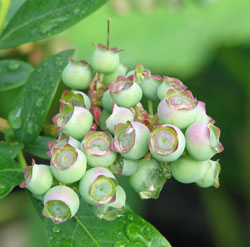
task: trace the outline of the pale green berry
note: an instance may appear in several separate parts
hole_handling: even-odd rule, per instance
[[[64,146],[59,148],[54,148],[52,149],[51,170],[54,176],[60,181],[66,184],[68,184],[73,183],[80,180],[84,175],[86,171],[87,162],[84,153],[80,150],[68,144]]]
[[[137,170],[133,175],[129,177],[129,182],[132,187],[135,191],[139,193],[141,199],[148,199],[152,198],[157,199],[166,181],[166,179],[161,168],[159,164],[155,159],[151,158],[145,158],[139,161],[139,166]]]
[[[108,86],[109,85],[113,82],[116,81],[117,77],[120,76],[125,76],[125,75],[127,71],[127,67],[123,66],[125,65],[119,64],[118,68],[112,73],[106,74],[105,73],[102,81],[103,84]]]
[[[207,160],[211,158],[217,153],[222,152],[224,149],[222,145],[219,140],[220,136],[220,129],[213,125],[213,122],[205,123],[207,122],[198,122],[189,126],[185,133],[186,139],[186,147],[188,152],[194,159],[199,160]]]
[[[110,94],[109,90],[106,90],[103,95],[102,99],[102,103],[105,110],[111,113],[112,113],[112,109],[113,101]]]
[[[221,168],[219,162],[217,161],[208,160],[209,165],[210,165],[208,169],[200,180],[196,182],[196,186],[197,185],[200,187],[206,188],[212,186],[213,186],[216,188],[218,188],[220,186],[219,181],[219,175]]]
[[[185,138],[183,134],[179,128],[173,125],[167,124],[163,124],[165,125],[156,125],[153,129],[150,135],[149,142],[149,147],[150,151],[154,158],[160,161],[165,162],[170,162],[175,160],[179,158],[182,154],[184,150],[185,146]]]
[[[32,162],[32,166],[25,167],[24,174],[25,181],[23,181],[20,185],[21,188],[26,188],[36,195],[41,195],[45,193],[49,190],[52,185],[53,181],[53,177],[49,166],[45,165],[36,165],[34,159]]]
[[[68,64],[63,71],[62,75],[62,79],[64,83],[67,87],[72,88],[78,90],[83,90],[88,88],[91,81],[92,81],[93,77],[93,73],[89,65],[86,61],[82,60],[84,61],[77,62],[72,59],[70,59]]]
[[[107,167],[111,165],[116,159],[117,153],[111,150],[111,146],[113,138],[112,137],[109,132],[93,131],[89,131],[84,138],[82,142],[82,149],[84,150],[87,160],[88,165],[92,167]]]
[[[113,106],[113,110],[111,115],[106,119],[106,126],[109,131],[113,134],[114,134],[114,129],[116,124],[121,123],[125,123],[128,121],[132,121],[134,120],[134,116],[132,112],[128,109],[123,107],[118,107],[115,103]]]
[[[181,157],[177,160],[172,162],[171,165],[172,174],[174,178],[178,181],[182,183],[191,183],[199,181],[202,178],[209,167],[209,165],[208,161],[200,161],[196,160],[189,156],[185,157]]]
[[[100,120],[100,127],[102,130],[106,130],[107,129],[106,122],[107,118],[110,116],[110,113],[104,109],[103,109],[101,113]]]
[[[150,132],[148,128],[143,124],[139,122],[128,122],[124,124],[117,124],[115,127],[115,136],[112,145],[112,149],[117,152],[121,153],[121,155],[127,159],[128,159],[136,160],[142,158],[148,151],[148,143]]]
[[[79,198],[75,191],[70,188],[66,186],[56,186],[52,188],[45,194],[44,199],[44,207],[42,213],[42,215],[52,219],[52,220],[55,224],[59,224],[64,222],[70,219],[75,216],[79,208],[80,203]]]
[[[107,49],[104,45],[100,44],[99,43],[96,47],[96,48],[92,55],[91,60],[91,64],[94,69],[95,70],[100,73],[113,73],[118,67],[120,63],[119,53],[120,51],[119,50],[115,48]]]
[[[193,123],[200,122],[205,122],[207,123],[212,122],[216,122],[213,119],[206,114],[206,110],[205,108],[206,106],[204,102],[200,101],[198,101],[197,108],[197,115]]]
[[[117,184],[117,181],[113,174],[107,169],[102,167],[95,167],[97,168],[92,168],[87,171],[85,175],[81,180],[79,184],[79,188],[80,194],[85,201],[90,204],[100,206],[105,204],[110,203],[115,201],[115,196]]]

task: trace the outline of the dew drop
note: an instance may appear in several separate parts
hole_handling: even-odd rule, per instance
[[[73,10],[74,14],[78,14],[80,12],[80,8],[76,8]]]
[[[61,232],[61,228],[58,226],[54,226],[52,229],[53,234],[54,233],[58,233]]]
[[[9,120],[11,127],[15,129],[19,129],[21,127],[22,123],[21,115],[22,111],[22,108],[16,108],[18,109],[14,109],[10,114]]]
[[[60,25],[64,22],[68,20],[68,17],[58,17],[53,19],[47,20],[45,20],[40,26],[40,33],[45,34],[45,33],[49,33],[54,29],[60,27]]]
[[[16,61],[11,61],[8,65],[9,70],[14,71],[18,69],[20,65],[20,63]]]
[[[43,101],[43,99],[42,98],[38,98],[35,103],[37,107],[40,107],[42,105]]]
[[[120,240],[121,241],[117,241],[113,246],[114,247],[126,247],[126,241]]]
[[[11,188],[12,187],[8,184],[3,182],[1,183],[0,184],[0,196],[2,196],[8,192]]]
[[[128,215],[128,220],[133,221],[134,220],[134,216],[131,214]]]

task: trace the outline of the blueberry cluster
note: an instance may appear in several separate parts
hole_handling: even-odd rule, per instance
[[[183,183],[195,183],[200,187],[219,186],[218,178],[220,167],[219,162],[210,160],[215,154],[220,152],[224,149],[219,141],[220,131],[214,124],[214,120],[207,115],[205,109],[205,103],[196,100],[188,89],[180,80],[166,76],[151,75],[150,70],[146,69],[140,64],[134,70],[130,70],[121,64],[119,56],[120,51],[116,48],[109,48],[99,43],[95,48],[90,64],[85,61],[76,62],[71,58],[62,75],[63,82],[71,90],[66,90],[61,97],[59,113],[52,119],[59,133],[58,141],[48,143],[50,151],[48,154],[51,158],[50,166],[33,164],[25,169],[25,180],[20,186],[28,189],[37,196],[42,196],[44,204],[43,215],[52,219],[57,224],[67,221],[77,213],[80,204],[79,197],[92,206],[94,211],[98,217],[111,221],[125,212],[126,195],[123,189],[118,183],[118,176],[128,176],[129,183],[142,199],[158,198],[166,180],[172,177]],[[88,94],[84,93],[84,89],[88,89]],[[141,103],[147,101],[147,107]]]

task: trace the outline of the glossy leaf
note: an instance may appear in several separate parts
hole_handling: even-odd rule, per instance
[[[57,140],[54,138],[43,136],[38,136],[38,138],[32,143],[28,143],[25,148],[25,151],[40,158],[46,159],[49,160],[52,158],[48,156],[47,153],[49,151],[48,144],[49,141],[53,141]]]
[[[10,59],[11,60],[4,60],[0,61],[0,91],[8,90],[14,88],[18,87],[24,84],[29,76],[33,69],[30,65],[24,62],[18,60],[14,60]]]
[[[11,158],[14,159],[21,150],[23,149],[24,145],[19,143],[18,144],[14,144],[5,142],[0,142],[0,152],[5,154]]]
[[[19,164],[4,153],[0,152],[0,200],[4,199],[13,189],[13,188],[21,183],[24,179],[24,175],[23,170]]]
[[[107,2],[107,0],[35,0],[27,1],[22,5],[4,30],[2,36],[0,40],[0,48],[7,48],[14,47],[27,42],[38,40],[55,35],[72,26]]]
[[[50,57],[48,60],[43,62],[32,72],[25,85],[19,93],[12,109],[8,117],[9,122],[10,126],[14,129],[15,135],[19,142],[27,144],[35,141],[40,132],[46,117],[53,98],[56,92],[61,76],[63,70],[68,62],[68,58],[73,55],[73,50],[67,50]]]
[[[129,211],[123,216],[113,221],[107,221],[98,219],[92,212],[91,208],[85,202],[81,200],[80,204],[80,208],[76,216],[69,221],[56,226],[51,220],[42,216],[42,220],[44,224],[44,229],[49,246],[54,247],[62,246],[73,247],[117,247],[169,247],[171,246],[167,240],[149,223],[144,220],[139,216]],[[43,207],[42,202],[36,199],[31,196],[32,203],[40,215]]]

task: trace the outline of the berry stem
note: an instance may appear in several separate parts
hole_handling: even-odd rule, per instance
[[[107,50],[109,50],[109,46],[110,32],[110,19],[108,19],[107,22]]]
[[[153,110],[153,101],[149,100],[148,101],[148,107],[149,115],[154,115]]]
[[[136,105],[133,107],[137,115],[138,116],[142,116],[142,114],[138,106]]]
[[[20,151],[17,156],[18,161],[22,168],[25,169],[27,166],[27,164],[24,156],[22,151]]]

